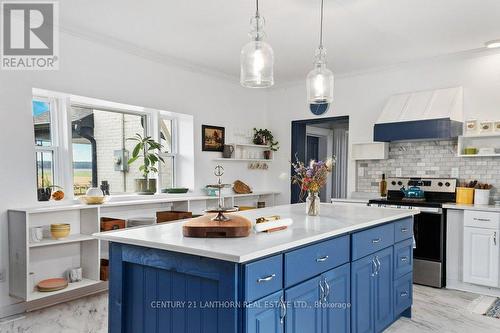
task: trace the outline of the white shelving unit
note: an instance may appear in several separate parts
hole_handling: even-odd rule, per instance
[[[272,162],[274,158],[274,153],[276,152],[271,152],[271,159],[265,159],[263,151],[270,150],[270,146],[266,145],[246,144],[231,143],[227,145],[230,145],[234,147],[233,158],[216,158],[213,160],[224,162],[228,161],[233,162]],[[241,158],[243,157],[236,158],[236,156],[243,156],[243,151],[245,151],[252,154],[259,155],[259,157],[249,158],[250,157]]]
[[[478,150],[481,148],[487,148],[500,149],[500,132],[493,132],[489,133],[468,134],[463,136],[459,136],[458,141],[457,156],[462,157],[500,157],[500,153],[486,154],[473,154],[475,155],[468,154],[464,154],[464,149],[467,147],[477,148]]]
[[[216,206],[218,198],[205,195],[176,195],[160,194],[146,198],[142,197],[114,198],[102,205],[87,205],[72,203],[44,203],[34,207],[8,210],[10,262],[10,295],[26,302],[26,308],[31,311],[71,300],[106,290],[109,283],[100,280],[100,260],[108,258],[108,242],[96,240],[92,235],[100,231],[100,221],[102,217],[125,219],[144,217],[156,217],[156,212],[172,210],[190,211],[194,214],[202,214],[204,209]],[[225,205],[257,206],[257,201],[265,201],[267,207],[275,206],[277,191],[256,191],[256,193],[223,195]],[[39,281],[50,278],[66,277],[68,270],[80,266],[83,272],[83,281],[69,284],[67,288],[52,292],[38,292],[34,287]],[[70,223],[70,234],[66,239],[55,240],[50,237],[50,223]],[[30,228],[42,226],[44,230],[44,239],[39,242],[30,242]]]
[[[92,235],[100,230],[99,217],[99,211],[98,207],[81,209],[69,206],[58,210],[51,211],[44,209],[38,210],[13,210],[9,211],[10,284],[10,295],[28,302],[27,309],[35,309],[51,305],[61,302],[61,299],[72,299],[98,292],[107,289],[107,283],[100,280],[100,243]],[[56,292],[40,292],[36,290],[36,285],[39,281],[50,278],[66,277],[68,270],[77,267],[82,267],[84,281],[69,284],[67,288]],[[51,238],[49,228],[52,223],[70,223],[70,235],[64,239],[56,240]],[[30,242],[30,229],[34,227],[43,227],[44,238],[39,242]]]

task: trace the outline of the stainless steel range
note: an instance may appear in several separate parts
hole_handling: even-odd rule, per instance
[[[446,276],[446,210],[443,210],[442,205],[448,202],[455,202],[457,179],[441,178],[424,178],[412,177],[410,178],[391,178],[387,179],[388,187],[388,194],[386,199],[369,200],[369,205],[373,206],[406,209],[417,209],[422,212],[414,217],[414,233],[416,245],[413,253],[414,261],[414,283],[440,288],[445,286]]]

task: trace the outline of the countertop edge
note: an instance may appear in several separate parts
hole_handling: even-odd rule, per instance
[[[161,243],[154,242],[150,243],[122,237],[112,236],[114,232],[98,233],[92,234],[96,239],[119,243],[123,244],[140,246],[181,253],[199,256],[238,263],[244,263],[303,246],[312,243],[335,237],[340,236],[393,221],[413,216],[419,213],[418,211],[406,210],[392,217],[384,218],[328,232],[322,234],[293,241],[276,246],[247,255],[241,256],[237,256],[218,252],[194,249],[187,247],[183,247]]]
[[[483,211],[500,212],[500,206],[491,205],[487,205],[461,204],[445,204],[444,203],[443,208],[447,209],[462,210],[470,210]]]

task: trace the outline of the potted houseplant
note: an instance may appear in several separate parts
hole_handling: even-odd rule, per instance
[[[279,142],[275,140],[273,135],[271,131],[267,129],[258,129],[254,128],[254,134],[253,143],[257,145],[265,145],[269,146],[269,149],[264,151],[264,158],[266,159],[270,159],[271,157],[271,152],[274,151],[278,151],[279,149]]]
[[[306,213],[310,216],[315,216],[319,215],[320,209],[320,202],[319,193],[322,187],[326,185],[329,173],[332,172],[335,162],[335,158],[329,158],[325,161],[317,161],[311,160],[307,166],[302,162],[297,159],[295,163],[292,164],[295,173],[292,177],[292,183],[299,185],[301,190],[300,197],[302,199],[305,193],[309,193],[306,199]]]
[[[130,165],[139,159],[143,162],[139,167],[139,171],[143,174],[143,178],[139,179],[135,179],[135,191],[140,194],[152,194],[156,193],[156,179],[150,179],[150,173],[158,173],[157,164],[161,162],[164,163],[164,159],[160,155],[161,149],[163,146],[148,136],[144,137],[137,133],[136,133],[134,137],[128,138],[126,140],[137,142],[132,152],[132,156],[128,161],[128,165]]]

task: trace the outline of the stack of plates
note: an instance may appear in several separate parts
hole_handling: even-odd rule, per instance
[[[68,283],[66,279],[62,278],[53,278],[51,279],[43,280],[38,283],[37,287],[40,292],[50,292],[65,289],[68,285]]]
[[[66,238],[70,233],[70,224],[51,224],[50,227],[51,236],[55,239],[59,239]]]

